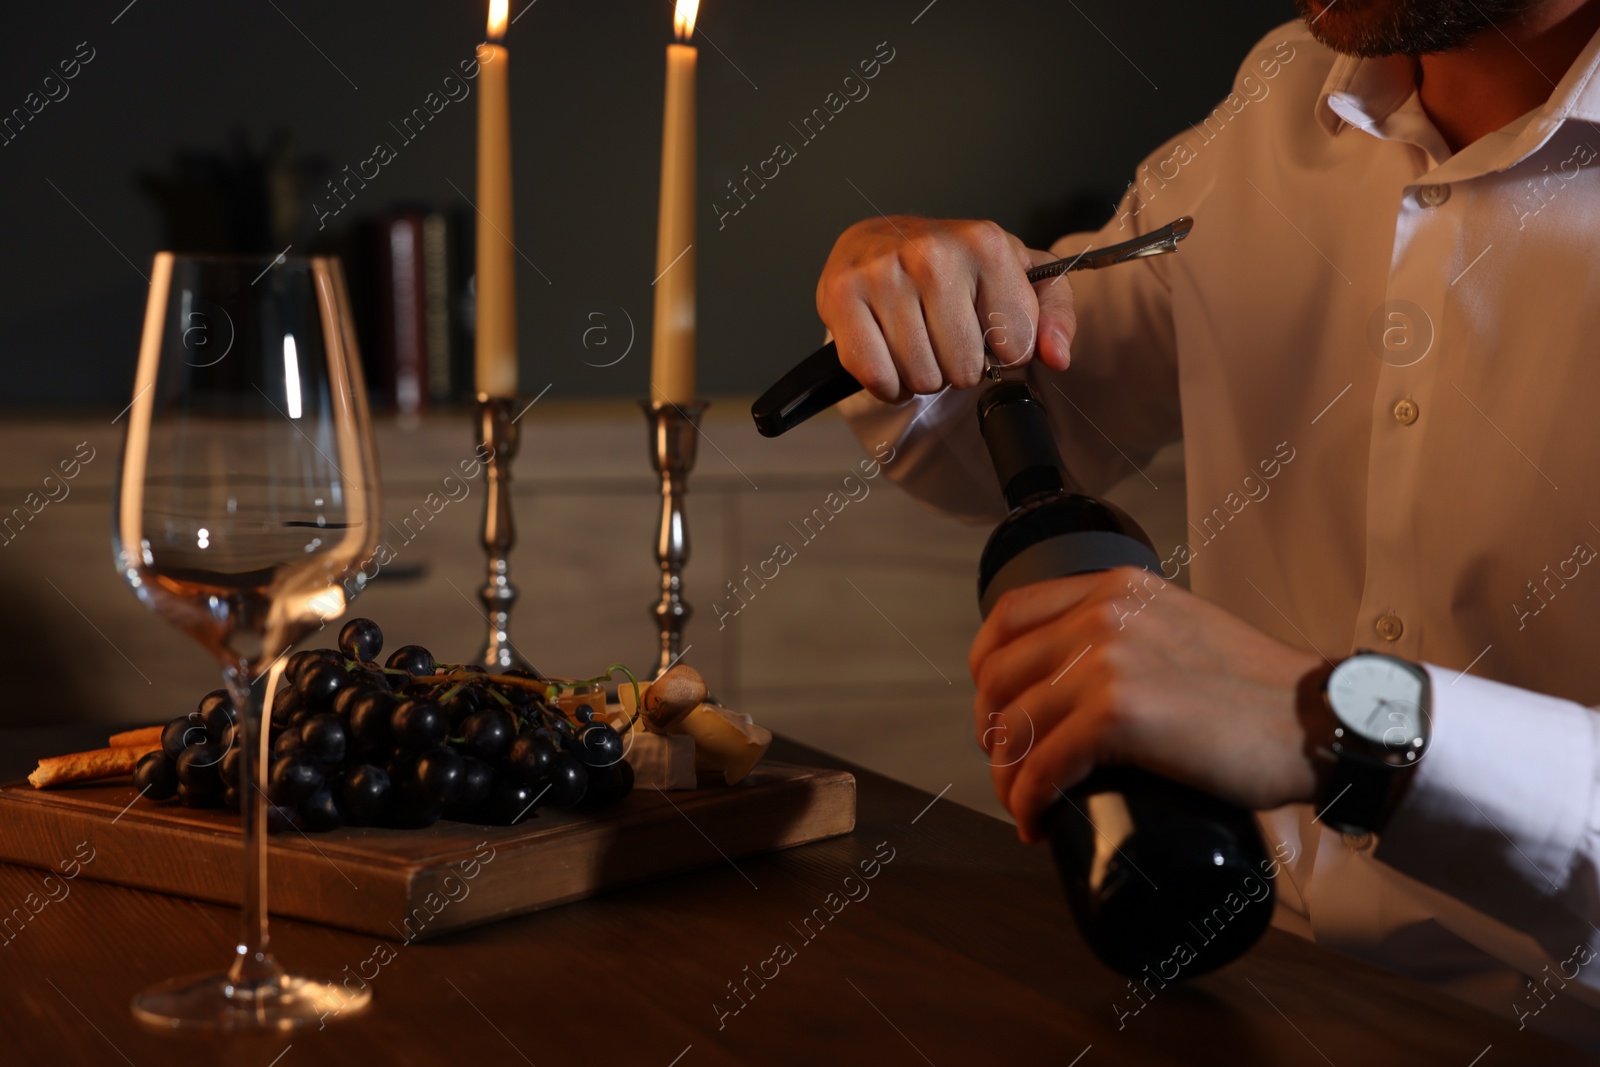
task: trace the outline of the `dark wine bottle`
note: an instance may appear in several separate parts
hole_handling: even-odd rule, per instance
[[[1215,797],[1133,767],[1101,767],[1063,796],[1045,817],[1055,863],[1078,928],[1094,954],[1125,976],[1154,975],[1165,981],[1195,976],[1230,962],[1254,944],[1271,922],[1276,862],[1269,859],[1252,814]],[[1159,573],[1160,562],[1146,534],[1131,517],[1112,504],[1072,490],[1043,406],[1027,382],[1002,381],[988,387],[978,405],[980,427],[1010,511],[988,540],[980,562],[979,599],[985,617],[1004,592],[1037,581],[1130,565]]]

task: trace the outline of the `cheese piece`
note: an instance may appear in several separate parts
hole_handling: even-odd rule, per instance
[[[625,728],[634,717],[635,706],[631,686],[625,683],[618,688],[619,703],[607,705],[607,718],[618,732],[626,735]],[[636,734],[657,733],[648,729],[649,725],[647,717],[640,715],[632,724],[632,731]]]
[[[635,789],[685,790],[698,788],[694,739],[686,735],[662,735],[636,731],[631,737],[624,738],[625,758],[634,770]]]
[[[684,717],[678,727],[694,739],[696,770],[721,772],[727,784],[732,785],[742,780],[762,757],[770,745],[772,738],[770,731],[754,724],[750,717],[707,703],[703,703]]]

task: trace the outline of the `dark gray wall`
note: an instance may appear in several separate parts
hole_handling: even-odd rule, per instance
[[[818,340],[812,286],[837,231],[875,210],[993,218],[1034,242],[1104,220],[1137,160],[1221,98],[1247,46],[1294,11],[1288,0],[1198,4],[1161,0],[876,0],[705,0],[701,13],[699,254],[702,392],[756,393]],[[11,408],[122,407],[128,392],[150,258],[168,236],[137,175],[169,170],[178,150],[222,151],[236,128],[260,145],[275,128],[289,131],[294,153],[327,158],[334,169],[363,160],[484,36],[481,0],[317,2],[310,0],[94,0],[90,4],[28,5],[8,12],[0,39],[0,114],[15,107],[85,40],[96,56],[0,155],[0,405]],[[552,395],[645,394],[647,382],[664,44],[671,34],[668,0],[512,0],[513,97],[519,245],[550,280],[520,266],[524,385],[532,392],[553,381]],[[474,181],[475,97],[446,108],[321,235],[309,202],[301,205],[296,253],[348,239],[348,221],[405,201],[457,208]],[[789,123],[799,121],[885,40],[896,52],[862,101],[849,105],[813,143],[801,145]],[[778,140],[796,143],[799,156],[721,231],[712,207],[727,180],[769,156]],[[639,330],[631,355],[606,370],[587,365],[580,337],[591,311],[609,308],[617,341],[625,340],[624,308]]]

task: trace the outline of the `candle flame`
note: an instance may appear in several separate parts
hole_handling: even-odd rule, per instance
[[[507,27],[509,0],[490,0],[488,19],[488,36],[491,41],[498,41],[503,37]]]
[[[687,41],[693,33],[699,4],[699,0],[676,0],[674,19],[674,28],[678,41]]]

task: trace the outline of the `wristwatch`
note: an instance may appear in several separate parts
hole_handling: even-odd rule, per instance
[[[1408,777],[1426,751],[1430,735],[1431,691],[1428,673],[1418,665],[1382,653],[1361,650],[1332,667],[1308,676],[1315,727],[1311,741],[1312,757],[1330,764],[1318,802],[1318,819],[1342,833],[1361,834],[1382,830]]]

